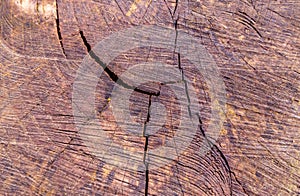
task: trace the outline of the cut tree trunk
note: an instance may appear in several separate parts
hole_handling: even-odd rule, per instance
[[[300,195],[300,1],[294,0],[257,1],[253,0],[172,0],[76,0],[72,1],[30,0],[17,1],[1,0],[0,22],[0,74],[0,191],[1,195],[194,195]],[[139,137],[124,132],[118,124],[113,116],[110,98],[114,86],[117,85],[115,79],[131,66],[143,62],[162,62],[177,68],[191,81],[196,90],[198,100],[201,106],[199,113],[200,123],[195,137],[184,152],[164,166],[151,170],[135,171],[113,165],[95,155],[85,144],[76,127],[72,106],[72,93],[77,71],[84,59],[97,43],[116,32],[135,26],[152,24],[184,32],[198,39],[215,61],[226,88],[226,105],[225,118],[217,141],[211,141],[208,137],[212,103],[203,74],[196,72],[190,62],[177,52],[151,47],[144,47],[128,51],[114,59],[100,78],[96,89],[95,104],[98,112],[97,118],[113,142],[127,149],[142,152],[146,149],[155,149],[164,144],[168,139],[172,138],[178,124],[179,104],[171,90],[166,87],[156,83],[143,86],[144,91],[134,91],[130,99],[132,116],[141,123],[149,121],[149,103],[160,102],[168,113],[163,129],[150,136]],[[197,153],[201,148],[202,141],[208,141],[210,149],[205,155],[201,156]],[[147,92],[152,91],[160,91],[159,96]]]

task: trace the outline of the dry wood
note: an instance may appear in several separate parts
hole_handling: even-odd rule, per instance
[[[300,189],[300,35],[300,2],[296,0],[255,1],[251,0],[184,0],[180,1],[156,0],[78,0],[74,1],[48,0],[2,0],[0,15],[0,77],[0,191],[1,195],[144,195],[300,195]],[[155,93],[135,92],[131,96],[132,115],[142,122],[147,121],[150,96],[152,101],[159,100],[175,116],[172,122],[169,117],[163,130],[159,131],[155,136],[139,137],[124,133],[117,125],[111,111],[109,98],[115,82],[113,78],[121,74],[129,67],[137,63],[159,61],[181,68],[196,88],[199,101],[202,107],[200,114],[202,124],[198,128],[196,137],[185,152],[169,164],[156,170],[138,172],[115,167],[94,156],[83,143],[76,129],[72,108],[72,86],[76,76],[76,72],[85,56],[100,41],[113,33],[133,26],[144,24],[154,24],[183,31],[198,38],[215,60],[226,86],[227,110],[224,126],[216,143],[210,143],[212,149],[204,156],[197,155],[201,142],[207,139],[211,103],[203,76],[195,70],[188,60],[176,53],[158,48],[147,47],[129,51],[116,58],[110,65],[111,69],[101,76],[97,87],[96,102],[99,121],[115,143],[142,152],[147,148],[151,149],[163,144],[176,132],[178,109],[178,103],[167,87],[162,87],[155,83],[140,87],[148,92],[163,91],[158,98]]]

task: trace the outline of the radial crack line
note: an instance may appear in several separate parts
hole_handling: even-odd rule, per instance
[[[143,136],[145,139],[144,153],[143,162],[145,166],[145,196],[149,195],[148,194],[149,177],[149,162],[146,161],[147,156],[148,148],[149,135],[146,132],[147,126],[147,122],[148,124],[150,120],[151,100],[152,96],[150,94],[149,99],[148,106],[147,117],[146,121],[144,123]]]
[[[191,106],[191,102],[188,90],[188,84],[186,80],[185,81],[184,71],[181,65],[181,57],[179,52],[178,55],[178,67],[181,73],[182,78],[181,80],[183,81],[185,89],[186,96],[188,101],[188,105],[187,107],[188,107],[189,116],[191,119],[192,115],[191,110],[190,104]]]
[[[58,10],[58,5],[57,0],[55,1],[56,5],[56,28],[58,37],[62,51],[64,56],[67,57],[65,52],[62,40],[62,37],[60,29],[59,15]]]

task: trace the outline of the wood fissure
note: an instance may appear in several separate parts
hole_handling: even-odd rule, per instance
[[[61,34],[59,16],[58,4],[57,0],[55,1],[56,7],[56,28],[59,41],[63,54],[65,57],[66,59],[67,57],[63,44],[63,39]]]

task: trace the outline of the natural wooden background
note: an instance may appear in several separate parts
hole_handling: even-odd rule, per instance
[[[300,195],[300,35],[300,1],[296,0],[172,0],[76,0],[72,1],[30,0],[1,0],[0,74],[0,195],[7,195],[142,195],[146,193],[150,195]],[[77,69],[91,47],[104,38],[114,32],[138,24],[154,24],[182,30],[198,38],[212,55],[220,69],[227,91],[227,107],[226,120],[219,139],[210,152],[205,157],[198,157],[195,152],[199,149],[198,140],[205,139],[199,128],[197,137],[185,153],[168,165],[155,171],[143,172],[134,172],[114,167],[94,157],[83,144],[76,131],[72,111],[72,85]],[[96,101],[99,107],[99,119],[112,134],[117,133],[117,140],[123,145],[131,145],[138,150],[144,150],[144,140],[140,138],[122,136],[122,131],[117,128],[109,109],[109,95],[114,83],[106,74],[99,82]],[[178,59],[172,53],[155,48],[141,48],[120,56],[113,63],[117,65],[114,72],[118,74],[131,64],[138,62],[160,60],[176,66]],[[202,75],[194,75],[187,61],[182,60],[182,66],[188,76],[194,79],[194,84],[199,90],[199,100],[203,101],[202,119],[204,131],[209,120],[209,104]],[[145,119],[148,97],[136,93],[133,98],[141,103],[142,107],[136,106],[135,115]],[[170,135],[161,133],[148,144],[154,146],[163,143]],[[174,102],[170,107],[177,107],[169,93],[165,93],[160,100],[166,104]],[[169,131],[173,127],[168,124],[165,129]]]

